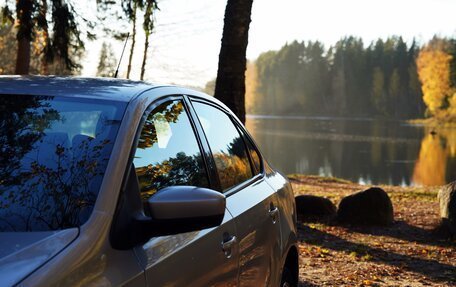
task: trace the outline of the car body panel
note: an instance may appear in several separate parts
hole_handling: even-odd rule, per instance
[[[112,216],[100,212],[94,211],[88,222],[81,227],[80,234],[76,240],[52,259],[44,266],[43,266],[20,283],[24,286],[85,286],[89,285],[96,286],[100,285],[107,286],[118,286],[122,285],[137,286],[145,286],[145,281],[144,274],[133,251],[129,250],[124,251],[112,249],[109,242],[109,233]]]
[[[237,286],[238,260],[238,249],[235,245],[231,250],[229,256],[225,255],[221,246],[225,236],[235,233],[235,225],[232,217],[229,212],[225,212],[225,216],[221,225],[214,228],[168,236],[151,238],[146,244],[135,248],[136,253],[141,262],[141,266],[145,269],[147,282],[149,286]]]
[[[137,95],[143,91],[155,87],[152,85],[141,82],[137,82],[126,80],[103,78],[64,77],[60,77],[52,76],[48,77],[36,76],[0,76],[0,94],[25,95],[59,96],[66,97],[78,97],[83,98],[106,99],[127,102],[131,100]]]
[[[278,280],[279,274],[274,271],[279,269],[276,259],[280,254],[280,217],[272,218],[270,214],[271,206],[277,207],[277,203],[276,194],[262,177],[258,180],[227,197],[227,207],[230,211],[236,220],[237,237],[239,238],[239,251],[240,255],[239,272],[239,276],[240,286],[250,286],[258,284],[262,286],[276,286],[279,284]]]
[[[280,173],[273,170],[267,162],[265,162],[266,175],[265,179],[274,191],[276,189],[278,204],[280,207],[279,211],[281,220],[280,223],[282,247],[282,251],[281,266],[283,267],[288,254],[291,248],[297,248],[297,218],[296,209],[293,190],[287,178]]]
[[[26,276],[45,263],[68,245],[77,237],[79,232],[77,227],[58,231],[36,232],[4,232],[0,233],[0,241],[2,244],[0,247],[0,264],[1,284],[8,286],[16,284]]]

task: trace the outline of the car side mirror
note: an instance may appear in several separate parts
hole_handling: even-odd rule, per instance
[[[147,202],[146,207],[150,216],[137,218],[146,237],[170,235],[200,230],[217,226],[221,224],[224,217],[226,205],[226,197],[221,193],[210,189],[191,186],[173,186],[162,189],[152,196]]]
[[[220,225],[222,223],[225,213],[226,200],[224,195],[219,192],[210,189],[191,186],[177,186],[167,187],[156,192],[144,205],[140,197],[138,180],[135,171],[134,165],[131,165],[125,186],[119,200],[117,209],[110,232],[110,241],[113,248],[121,250],[126,250],[143,243],[147,242],[151,237],[169,235],[200,230]]]

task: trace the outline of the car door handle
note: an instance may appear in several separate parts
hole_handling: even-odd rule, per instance
[[[237,240],[236,236],[231,236],[230,238],[225,241],[223,241],[221,245],[222,249],[225,254],[226,257],[229,258],[231,257],[231,250],[233,245],[236,244]]]
[[[232,236],[227,240],[222,242],[222,250],[225,251],[231,249],[232,245],[234,245],[235,244],[237,240],[236,236]]]
[[[269,213],[271,217],[275,217],[278,213],[279,211],[278,207],[273,207],[273,208],[269,210]]]
[[[277,214],[278,216],[279,211],[278,207],[271,205],[269,212],[270,217],[271,217],[274,224],[276,223],[277,219]]]

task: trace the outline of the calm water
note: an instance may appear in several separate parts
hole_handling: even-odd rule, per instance
[[[247,120],[246,126],[271,164],[285,174],[298,173],[339,177],[366,184],[423,185],[440,185],[456,180],[456,128],[451,128],[440,130],[433,136],[430,129],[400,121],[385,121],[365,119],[349,119],[318,117],[275,117],[249,116]]]

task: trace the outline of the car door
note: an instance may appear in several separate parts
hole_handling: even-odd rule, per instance
[[[185,185],[211,188],[212,184],[206,161],[202,153],[203,147],[195,132],[194,125],[182,97],[177,96],[156,103],[151,106],[145,116],[145,120],[139,136],[138,142],[134,155],[133,163],[135,167],[142,199],[144,203],[158,191],[168,186]],[[232,244],[231,237],[235,232],[235,223],[229,212],[225,212],[225,218],[220,226],[203,230],[169,236],[153,237],[144,244],[134,248],[135,253],[141,265],[144,269],[148,286],[237,286],[238,252],[237,246]]]
[[[281,251],[280,229],[277,196],[276,192],[265,181],[258,151],[254,150],[253,144],[231,115],[220,108],[210,103],[197,100],[193,100],[192,105],[199,119],[210,147],[220,181],[220,189],[227,195],[227,208],[235,219],[236,225],[236,235],[239,247],[239,281],[241,286],[278,286],[280,269],[279,262]]]

